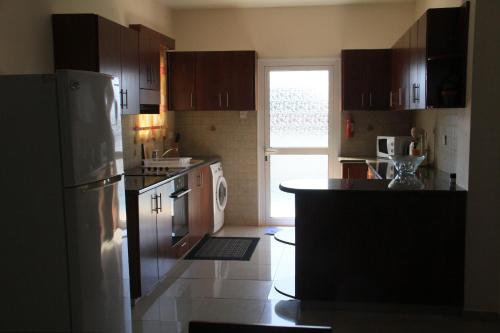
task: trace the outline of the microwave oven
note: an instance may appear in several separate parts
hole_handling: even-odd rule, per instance
[[[376,153],[377,157],[389,158],[389,156],[402,155],[408,155],[410,143],[411,143],[411,136],[377,136],[376,149]]]

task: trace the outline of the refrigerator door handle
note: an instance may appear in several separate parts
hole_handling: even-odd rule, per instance
[[[122,180],[122,175],[119,175],[112,177],[85,185],[80,187],[81,191],[86,192],[98,189],[105,187],[111,186],[118,182]]]

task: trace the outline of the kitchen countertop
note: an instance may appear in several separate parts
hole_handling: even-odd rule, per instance
[[[170,176],[143,175],[145,176],[127,175],[125,177],[125,190],[128,192],[134,192],[138,194],[145,192],[153,188],[161,185],[178,177],[185,175],[191,171],[220,161],[220,157],[210,156],[212,157],[193,157],[193,160],[202,160],[202,162],[189,166]]]
[[[285,192],[292,193],[300,193],[317,191],[396,191],[396,190],[388,188],[393,176],[391,173],[384,173],[380,170],[386,170],[390,167],[392,162],[387,159],[368,157],[339,157],[340,162],[352,161],[357,162],[366,162],[369,168],[374,172],[378,179],[299,179],[286,181],[280,184],[280,189]],[[397,191],[433,191],[454,192],[466,192],[466,190],[458,186],[450,189],[450,174],[430,167],[420,167],[417,171],[417,178],[423,184],[423,188],[419,189],[398,189]]]

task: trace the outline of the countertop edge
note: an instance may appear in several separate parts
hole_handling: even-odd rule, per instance
[[[177,178],[185,175],[192,171],[202,167],[216,163],[221,161],[221,157],[215,156],[213,157],[196,157],[195,159],[203,160],[203,162],[192,166],[188,167],[183,171],[170,177],[164,177],[158,176],[158,178],[163,178],[152,184],[139,189],[129,189],[125,188],[125,193],[135,194],[139,195],[164,184],[173,180]],[[125,174],[125,178],[144,177],[142,176],[126,176]]]

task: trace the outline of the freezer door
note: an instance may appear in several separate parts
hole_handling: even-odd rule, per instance
[[[131,321],[126,226],[124,183],[121,175],[114,178],[80,187],[65,189],[65,212],[68,246],[68,256],[70,291],[72,332],[130,332],[130,325]]]
[[[92,72],[68,70],[56,71],[59,109],[64,186],[76,186],[105,179],[123,173],[123,156],[121,118],[119,102],[119,80],[108,75]]]

